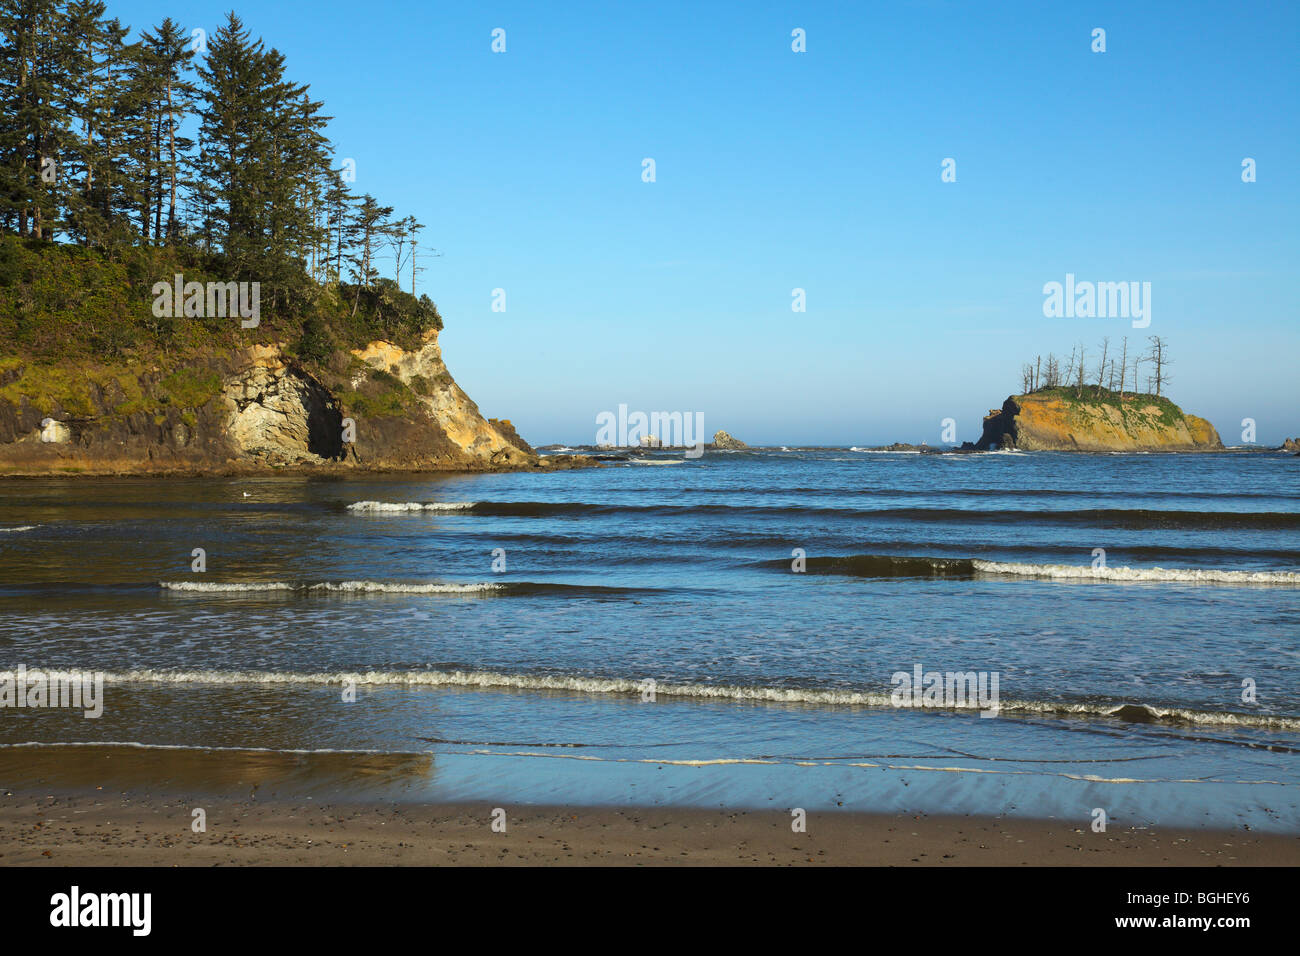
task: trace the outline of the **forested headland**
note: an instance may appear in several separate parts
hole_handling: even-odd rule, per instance
[[[6,353],[34,357],[115,359],[146,354],[178,355],[194,349],[276,340],[304,364],[323,365],[337,352],[380,338],[409,346],[442,323],[433,301],[418,292],[423,224],[368,195],[353,195],[347,161],[337,159],[325,129],[330,118],[307,84],[292,77],[284,55],[251,32],[234,12],[214,33],[187,29],[169,18],[133,32],[96,0],[0,0],[0,337]],[[251,329],[225,316],[155,308],[154,286],[179,274],[189,283],[259,283],[261,322]]]

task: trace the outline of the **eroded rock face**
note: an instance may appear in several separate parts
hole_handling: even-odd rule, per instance
[[[296,464],[322,460],[339,460],[343,458],[343,416],[336,400],[324,386],[299,370],[289,367],[278,350],[270,347],[257,347],[251,351],[251,363],[225,380],[222,397],[227,407],[226,433],[236,455],[273,464]]]
[[[976,448],[991,449],[1094,451],[1194,451],[1222,449],[1220,437],[1210,422],[1170,405],[1162,407],[1144,396],[1131,396],[1122,408],[1110,402],[1071,401],[1056,395],[1031,394],[1009,397],[1001,409],[992,411],[984,420],[983,434]]]
[[[472,400],[454,383],[442,360],[435,333],[410,353],[381,341],[351,354],[351,368],[345,353],[315,378],[275,345],[252,346],[235,352],[186,357],[183,361],[186,382],[212,385],[179,391],[167,382],[178,370],[147,365],[128,371],[68,367],[65,378],[82,378],[97,383],[72,407],[37,390],[0,402],[0,473],[13,475],[78,474],[170,474],[257,473],[272,469],[345,474],[354,470],[426,471],[588,467],[594,462],[578,455],[539,458],[508,421],[486,420]],[[0,385],[17,381],[21,365],[0,373]]]
[[[520,465],[536,461],[537,457],[532,448],[520,438],[509,423],[494,424],[483,417],[477,406],[451,377],[442,358],[436,331],[429,332],[421,349],[408,352],[386,342],[373,342],[353,355],[372,368],[396,377],[412,391],[431,419],[437,423],[447,440],[469,459],[488,465]]]

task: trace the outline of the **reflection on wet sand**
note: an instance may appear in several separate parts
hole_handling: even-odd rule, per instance
[[[16,746],[0,749],[0,779],[7,789],[44,789],[63,792],[102,790],[137,793],[208,794],[220,796],[284,799],[308,797],[333,798],[345,794],[352,799],[391,797],[429,786],[435,777],[434,754],[267,751],[242,749],[204,749],[78,744],[36,747]]]

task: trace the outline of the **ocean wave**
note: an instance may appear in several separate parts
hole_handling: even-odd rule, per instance
[[[17,533],[24,532],[36,529],[39,526],[35,525],[23,525],[25,526],[20,526],[4,528],[0,528],[0,533]]]
[[[968,579],[983,575],[1075,581],[1148,582],[1175,582],[1244,585],[1300,586],[1300,572],[1202,569],[1108,567],[1095,569],[1089,565],[1048,564],[992,561],[983,559],[865,554],[806,557],[804,563],[806,573],[843,575],[872,578],[915,577],[925,578],[936,577]],[[790,570],[791,559],[782,558],[763,562],[761,566],[781,570]]]
[[[278,593],[389,594],[458,594],[465,595],[490,594],[506,596],[555,595],[569,597],[584,597],[607,600],[632,596],[650,596],[692,590],[688,588],[671,589],[554,582],[507,581],[495,582],[418,582],[350,580],[333,582],[218,582],[166,581],[157,583],[165,591],[201,594]]]
[[[881,487],[863,486],[847,487],[802,485],[792,486],[764,486],[747,484],[739,486],[710,486],[702,484],[678,487],[677,492],[727,496],[731,495],[752,497],[773,495],[806,497],[851,498],[901,497],[906,498],[954,497],[1049,498],[1079,498],[1103,500],[1109,498],[1131,501],[1135,498],[1158,500],[1176,499],[1209,500],[1226,502],[1238,499],[1262,499],[1284,501],[1300,500],[1300,493],[1279,491],[1248,491],[1237,489],[1231,491],[1181,490],[1144,490],[1138,493],[1092,489],[968,487],[945,487],[940,490],[918,487]],[[662,486],[638,485],[620,486],[619,492],[629,494],[656,493],[662,491]]]
[[[975,574],[974,561],[964,558],[919,557],[861,554],[841,556],[818,556],[805,558],[805,572],[819,574],[837,574],[861,577],[881,578],[904,577],[940,577],[973,578]],[[781,559],[765,562],[764,566],[788,570],[791,565],[790,559]]]
[[[438,583],[410,584],[367,581],[322,582],[308,586],[309,590],[322,590],[339,592],[376,593],[409,593],[418,594],[441,593],[477,593],[503,590],[506,585],[499,583]]]
[[[265,592],[288,591],[294,590],[297,586],[281,582],[236,582],[230,583],[208,582],[164,582],[159,582],[159,586],[166,590],[180,592],[229,593],[240,592]]]
[[[347,506],[348,511],[356,513],[394,513],[428,511],[467,511],[475,507],[476,502],[433,502],[425,503],[415,502],[395,503],[375,501],[359,501]]]
[[[1114,567],[1096,568],[1085,566],[1054,564],[1028,564],[988,561],[976,559],[972,561],[975,571],[985,574],[1072,580],[1181,582],[1197,583],[1300,586],[1300,572],[1282,571],[1248,571],[1242,570]]]
[[[1300,513],[1099,508],[1069,509],[980,509],[941,507],[849,508],[798,504],[782,505],[745,505],[720,503],[680,504],[508,501],[480,501],[476,502],[398,503],[358,502],[348,508],[354,512],[388,512],[457,511],[482,516],[521,517],[651,514],[657,518],[674,515],[781,515],[852,519],[856,521],[905,521],[929,523],[973,524],[977,523],[1063,525],[1140,530],[1151,529],[1191,529],[1222,530],[1241,528],[1272,530],[1300,528]],[[681,464],[680,458],[652,464]]]
[[[222,685],[296,685],[419,686],[495,690],[554,691],[638,697],[649,687],[647,680],[556,674],[515,674],[487,671],[457,670],[298,672],[139,669],[104,673],[105,682],[123,684],[140,683]],[[1215,725],[1300,732],[1300,717],[1200,710],[1178,706],[1115,701],[1086,703],[1002,699],[998,708],[1001,714],[1084,719],[1115,719],[1133,723]],[[653,689],[657,696],[688,699],[867,707],[895,709],[890,692],[827,688],[759,685],[722,685],[655,681]],[[986,709],[973,701],[964,706],[909,708],[924,711],[979,711]]]
[[[324,582],[309,584],[294,584],[279,582],[164,582],[159,583],[164,590],[183,592],[216,593],[307,591],[320,590],[324,591],[354,593],[409,593],[422,594],[445,593],[451,594],[474,593],[502,590],[506,585],[498,583],[413,583],[362,581]]]

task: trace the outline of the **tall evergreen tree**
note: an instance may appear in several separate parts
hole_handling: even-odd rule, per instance
[[[322,282],[340,282],[345,264],[351,266],[353,315],[379,275],[375,260],[386,246],[393,253],[396,282],[380,281],[379,299],[400,291],[407,262],[414,292],[419,224],[412,216],[393,222],[393,210],[369,196],[354,198],[335,167],[322,104],[312,98],[308,85],[289,80],[284,55],[255,38],[233,12],[209,41],[207,57],[197,64],[184,29],[170,18],[134,38],[131,29],[109,15],[105,0],[0,0],[0,228],[39,239],[62,239],[109,251],[140,244],[184,244],[215,256],[228,279],[260,281],[272,308],[301,315]],[[197,124],[197,139],[184,135]]]
[[[196,69],[202,82],[200,151],[195,163],[196,188],[206,215],[202,227],[208,249],[221,249],[238,277],[248,275],[260,256],[260,243],[255,234],[258,185],[263,172],[259,167],[259,151],[265,136],[258,125],[265,120],[260,99],[263,43],[253,40],[240,19],[232,12],[227,21],[209,40],[207,57]]]
[[[70,139],[64,102],[72,79],[65,7],[57,0],[1,0],[0,5],[0,104],[3,108],[3,130],[0,134],[0,202],[7,218],[13,221],[19,234],[51,239],[59,226],[59,163]]]

